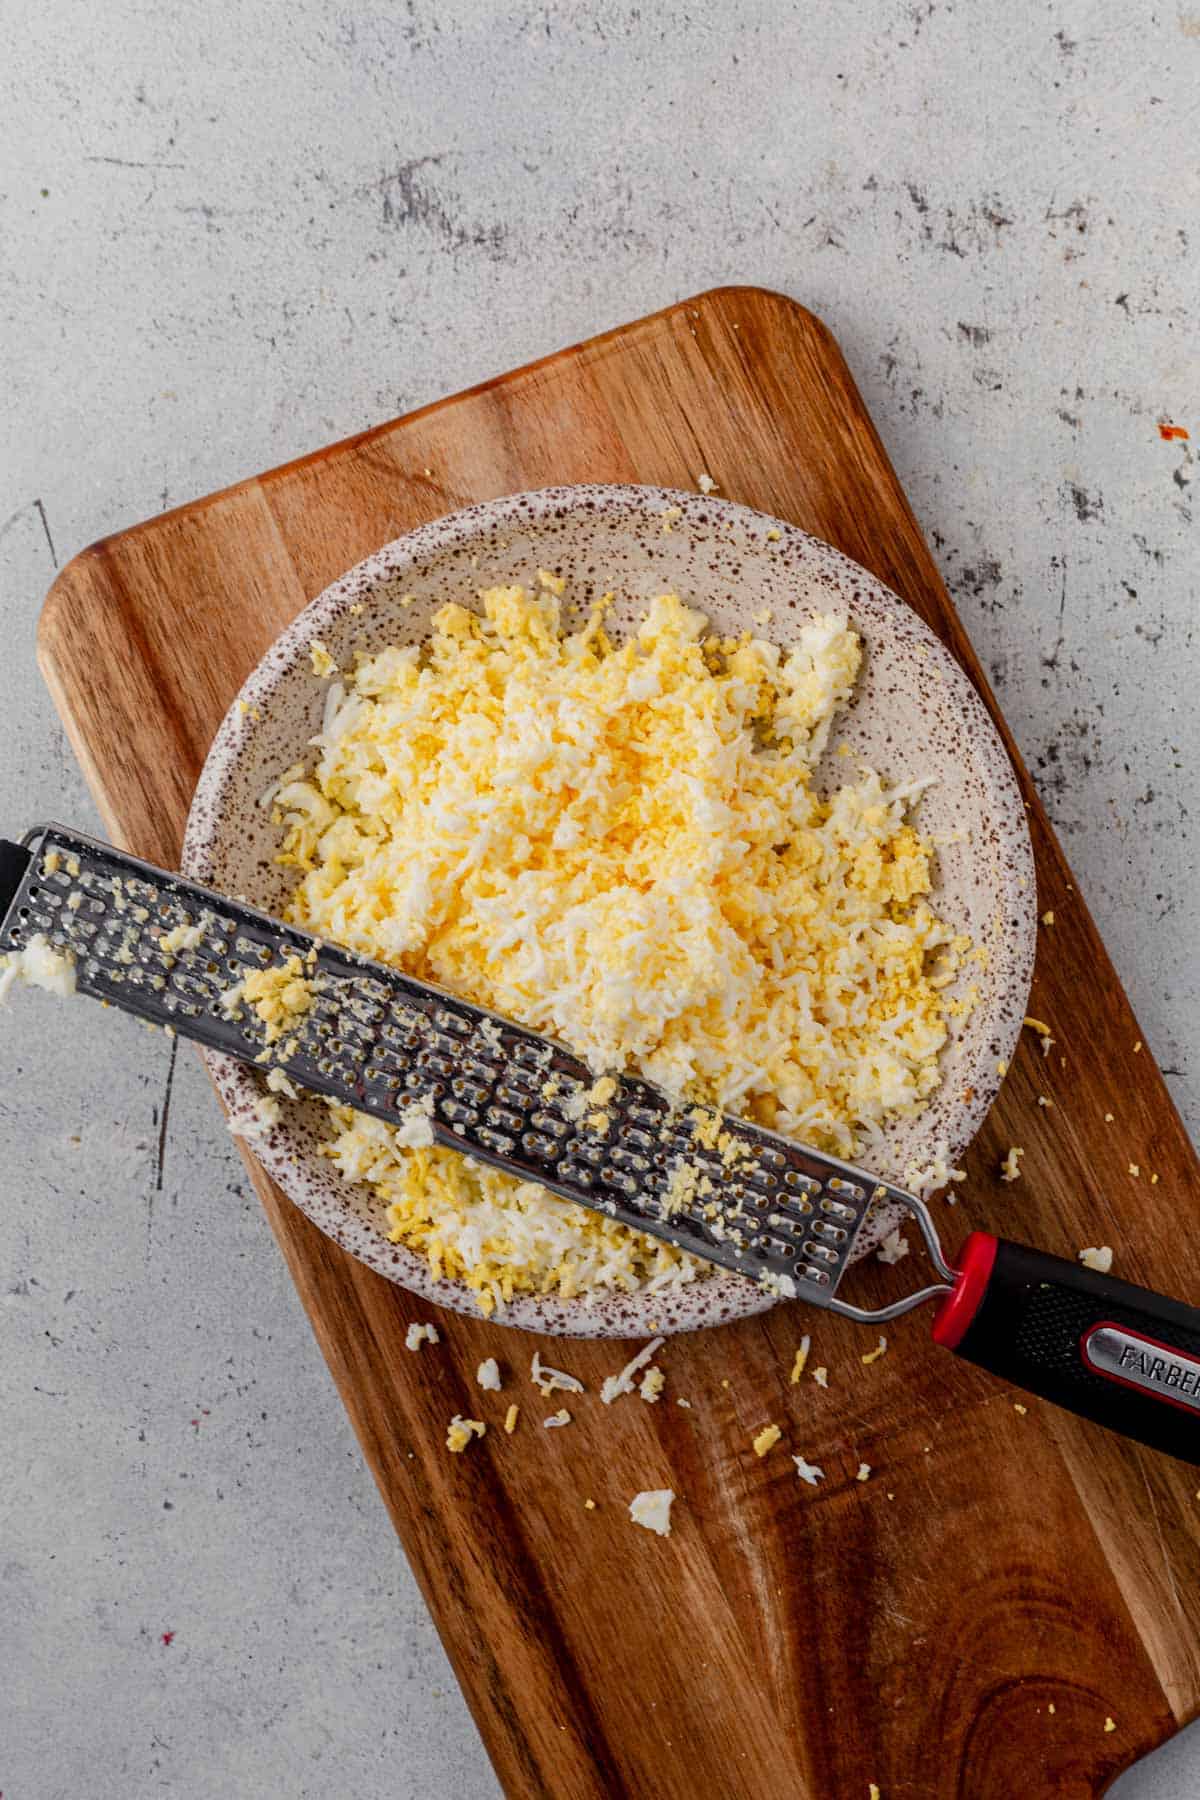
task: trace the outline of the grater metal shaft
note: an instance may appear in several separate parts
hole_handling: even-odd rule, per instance
[[[677,1105],[640,1078],[619,1077],[597,1090],[593,1071],[561,1045],[393,968],[375,963],[88,837],[49,824],[29,832],[21,845],[0,844],[0,954],[22,951],[37,935],[74,957],[77,989],[213,1050],[287,1075],[297,1085],[394,1124],[424,1110],[439,1142],[786,1294],[865,1319],[888,1318],[937,1293],[953,1280],[922,1202],[888,1182],[731,1115]],[[916,1217],[942,1282],[869,1313],[834,1297],[872,1202],[897,1202]],[[275,1037],[253,1008],[230,998],[252,972],[281,968],[297,958],[311,1004]]]

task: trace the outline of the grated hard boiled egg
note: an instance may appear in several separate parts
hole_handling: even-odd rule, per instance
[[[436,613],[428,643],[361,655],[331,694],[311,776],[293,770],[271,797],[285,864],[299,871],[289,918],[307,928],[569,1042],[602,1080],[635,1071],[678,1098],[739,1113],[847,1157],[889,1117],[918,1113],[937,1084],[950,1007],[935,959],[955,956],[956,941],[929,905],[932,849],[908,818],[921,786],[892,790],[870,769],[821,799],[811,776],[857,675],[862,650],[854,630],[835,616],[811,618],[786,648],[750,636],[721,640],[673,593],[654,599],[636,632],[619,644],[605,634],[603,602],[580,629],[565,631],[559,595],[547,584],[486,590],[480,613],[452,603]],[[489,1314],[520,1292],[580,1296],[689,1282],[707,1271],[695,1258],[449,1150],[336,1106],[329,1154],[348,1180],[367,1182],[385,1207],[390,1237],[425,1255],[434,1274],[462,1278]]]

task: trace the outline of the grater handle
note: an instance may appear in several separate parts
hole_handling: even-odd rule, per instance
[[[1082,1265],[977,1231],[968,1238],[960,1257],[954,1290],[939,1308],[932,1328],[935,1341],[1002,1378],[1127,1437],[1194,1464],[1200,1464],[1200,1310]]]
[[[6,914],[20,887],[28,870],[31,859],[31,851],[24,845],[0,838],[0,920]]]

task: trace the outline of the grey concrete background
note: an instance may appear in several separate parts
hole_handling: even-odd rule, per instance
[[[1200,431],[1196,358],[1200,14],[1190,0],[976,6],[864,0],[809,8],[736,0],[633,6],[412,0],[388,9],[276,0],[2,3],[0,91],[0,623],[0,819],[9,831],[49,814],[88,824],[95,816],[34,668],[34,619],[57,564],[98,535],[721,280],[761,281],[803,298],[839,336],[1027,756],[1186,1118],[1200,1123],[1197,851],[1191,816],[1198,753],[1192,448],[1160,440],[1160,418]],[[7,1800],[134,1796],[493,1796],[496,1783],[199,1070],[129,1023],[26,996],[0,1022],[5,1078],[0,1094],[0,1620],[0,1788]],[[1119,1785],[1122,1800],[1200,1792],[1200,1744],[1184,1741]]]

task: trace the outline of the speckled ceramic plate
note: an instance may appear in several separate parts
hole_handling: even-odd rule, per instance
[[[320,728],[326,687],[313,679],[307,645],[317,636],[348,666],[355,650],[422,640],[439,605],[501,582],[532,582],[540,566],[562,574],[581,609],[608,588],[617,591],[612,626],[627,630],[655,594],[672,589],[705,611],[722,634],[743,630],[766,604],[773,609],[772,637],[786,644],[790,626],[817,611],[848,611],[868,651],[853,703],[837,735],[892,782],[938,777],[919,805],[923,829],[946,837],[939,850],[937,904],[942,916],[990,950],[987,965],[971,971],[981,996],[943,1055],[943,1083],[920,1119],[895,1122],[862,1158],[894,1181],[943,1141],[953,1159],[965,1148],[997,1093],[997,1062],[1012,1055],[1028,995],[1036,921],[1034,871],[1023,806],[999,735],[964,673],[909,607],[860,567],[805,532],[732,503],[690,493],[631,486],[580,486],[523,494],[482,504],[419,528],[370,557],[319,596],[269,650],[226,717],[206,760],[188,821],[183,872],[280,914],[286,904],[290,876],[272,863],[278,835],[256,800],[285,767],[312,757],[308,742]],[[474,1300],[463,1283],[433,1279],[423,1258],[386,1240],[380,1208],[365,1188],[345,1183],[317,1149],[327,1130],[324,1104],[306,1100],[285,1104],[283,1121],[254,1145],[271,1176],[319,1227],[375,1270],[442,1305],[473,1312]],[[624,1336],[693,1328],[756,1312],[771,1303],[757,1285],[719,1272],[707,1280],[666,1293],[609,1297],[598,1301],[520,1297],[504,1314],[512,1325],[554,1334]],[[250,1069],[214,1054],[211,1069],[234,1120],[247,1118],[262,1089]],[[871,1219],[860,1246],[864,1254],[895,1221]],[[663,530],[666,508],[681,509],[672,530]]]

